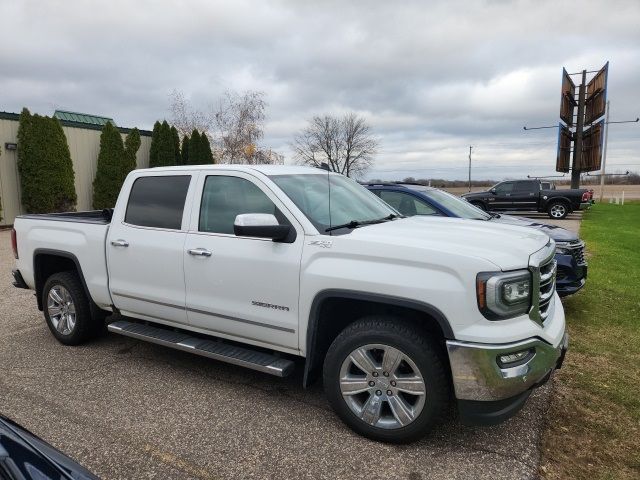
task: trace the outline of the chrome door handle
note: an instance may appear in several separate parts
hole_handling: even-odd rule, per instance
[[[188,252],[190,255],[197,256],[210,257],[212,254],[212,252],[203,248],[197,248],[195,249],[189,249]]]
[[[112,246],[117,247],[128,247],[129,245],[129,243],[125,240],[119,239],[117,240],[113,240],[110,242]]]

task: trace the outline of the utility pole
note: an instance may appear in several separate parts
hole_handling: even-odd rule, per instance
[[[579,188],[580,180],[580,174],[582,159],[582,150],[584,122],[584,114],[586,98],[586,78],[587,70],[582,70],[582,80],[579,89],[579,96],[574,148],[571,175],[571,188],[575,189]]]
[[[470,193],[471,191],[471,160],[472,146],[469,146],[469,157],[468,176],[468,189]]]
[[[606,163],[607,148],[608,138],[609,122],[610,106],[610,101],[607,101],[606,108],[605,132],[603,152],[601,172],[600,181],[600,189],[599,202],[602,203],[603,199],[603,194],[605,177],[606,169],[605,171]]]

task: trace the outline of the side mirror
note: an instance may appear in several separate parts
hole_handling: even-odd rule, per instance
[[[496,190],[497,189],[493,188],[491,190],[490,188],[490,193],[495,194],[496,194]]]
[[[270,214],[251,213],[237,215],[234,222],[234,232],[236,236],[252,237],[259,238],[266,238],[275,241],[282,241],[289,237],[292,227],[288,225],[280,225],[274,215]]]

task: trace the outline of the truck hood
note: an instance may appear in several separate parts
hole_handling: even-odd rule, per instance
[[[543,223],[528,218],[501,214],[489,220],[489,221],[502,224],[506,224],[526,227],[535,228],[547,234],[551,238],[557,242],[566,242],[575,241],[579,239],[577,234],[561,227]]]
[[[394,247],[424,248],[433,252],[445,252],[455,255],[480,258],[492,263],[501,270],[510,270],[527,267],[530,255],[544,247],[549,241],[549,237],[544,233],[535,229],[491,222],[445,217],[415,216],[357,228],[347,235],[355,240],[384,244]]]

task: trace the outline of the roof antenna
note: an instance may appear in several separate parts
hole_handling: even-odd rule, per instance
[[[329,211],[328,209],[329,217],[329,228],[330,230],[332,226],[331,213],[331,195],[330,168],[327,162],[322,162],[319,168],[323,169],[327,171],[327,175],[328,195],[328,205]],[[330,235],[333,235],[331,229],[330,231]]]

